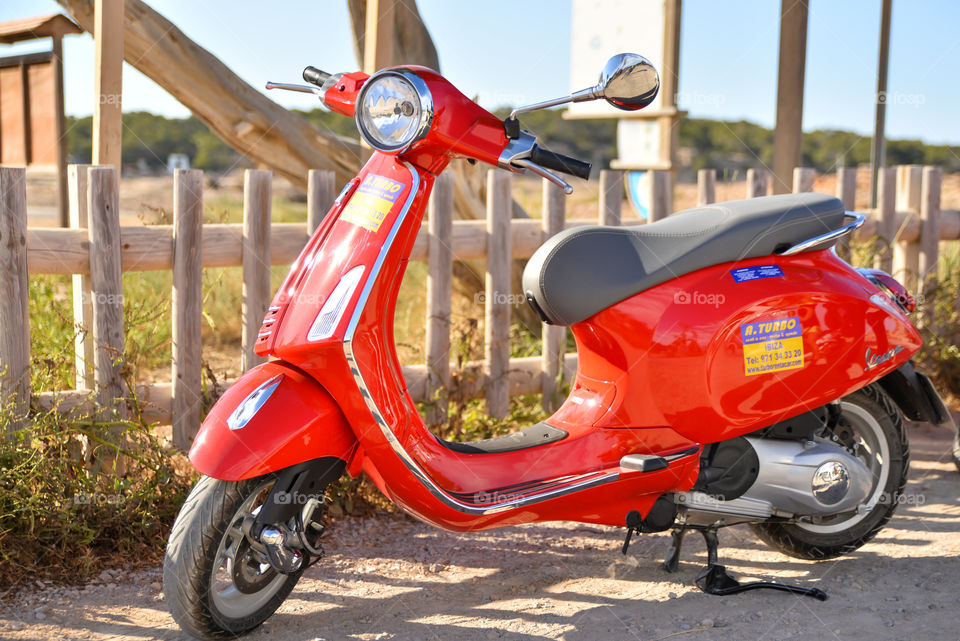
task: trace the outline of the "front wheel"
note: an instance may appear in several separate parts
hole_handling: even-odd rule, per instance
[[[898,503],[905,484],[909,465],[909,448],[900,413],[891,400],[879,386],[871,385],[844,398],[839,402],[845,428],[849,429],[844,440],[873,474],[873,485],[867,504],[872,506],[872,510],[826,518],[816,523],[781,523],[763,522],[750,525],[756,535],[770,546],[788,555],[803,559],[818,560],[833,558],[856,550],[874,537],[890,519]]]
[[[293,589],[303,571],[285,575],[276,572],[265,558],[251,547],[242,529],[244,519],[256,515],[277,480],[275,473],[247,480],[231,482],[204,477],[193,489],[175,521],[167,547],[163,568],[163,590],[172,616],[184,631],[200,639],[232,638],[253,630],[271,616]]]

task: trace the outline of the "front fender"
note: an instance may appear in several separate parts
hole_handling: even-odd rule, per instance
[[[223,395],[209,412],[190,450],[189,458],[196,469],[205,475],[222,480],[240,480],[258,476],[303,462],[324,457],[335,457],[348,462],[357,450],[358,442],[340,408],[321,384],[298,369],[280,361],[272,361],[255,367],[243,374]],[[280,380],[267,399],[242,427],[231,429],[227,422],[232,413],[256,390],[276,377]]]

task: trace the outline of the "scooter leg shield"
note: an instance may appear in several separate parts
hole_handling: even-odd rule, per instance
[[[332,457],[348,462],[357,450],[358,442],[341,410],[330,394],[315,380],[295,367],[280,361],[273,361],[258,366],[245,373],[224,394],[209,412],[191,448],[189,456],[194,467],[204,475],[222,480],[233,481],[251,478],[317,458]]]

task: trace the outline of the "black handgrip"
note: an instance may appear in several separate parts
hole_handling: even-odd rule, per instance
[[[307,66],[303,71],[302,76],[305,81],[318,86],[322,86],[323,84],[331,75],[323,71],[311,66]]]
[[[572,175],[584,179],[588,179],[592,168],[592,164],[578,159],[553,152],[537,146],[532,149],[529,159],[533,162],[545,168]]]

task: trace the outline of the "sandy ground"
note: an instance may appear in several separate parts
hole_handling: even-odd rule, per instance
[[[721,531],[721,560],[737,578],[778,579],[821,588],[831,596],[826,602],[771,591],[757,591],[722,598],[703,594],[692,583],[706,556],[701,538],[689,535],[678,574],[668,576],[659,567],[667,546],[667,535],[636,537],[627,558],[619,554],[623,530],[566,523],[531,525],[478,534],[450,534],[396,516],[341,520],[329,531],[326,559],[307,572],[294,593],[267,624],[247,638],[260,641],[475,639],[657,640],[682,636],[683,640],[712,639],[957,639],[960,635],[960,476],[946,455],[950,441],[946,430],[912,426],[913,463],[904,501],[891,523],[875,540],[847,558],[819,563],[794,560],[767,549],[742,527]],[[5,605],[0,618],[0,640],[31,641],[187,639],[165,611],[158,569],[140,573],[106,572],[91,584],[77,589],[41,586]]]

